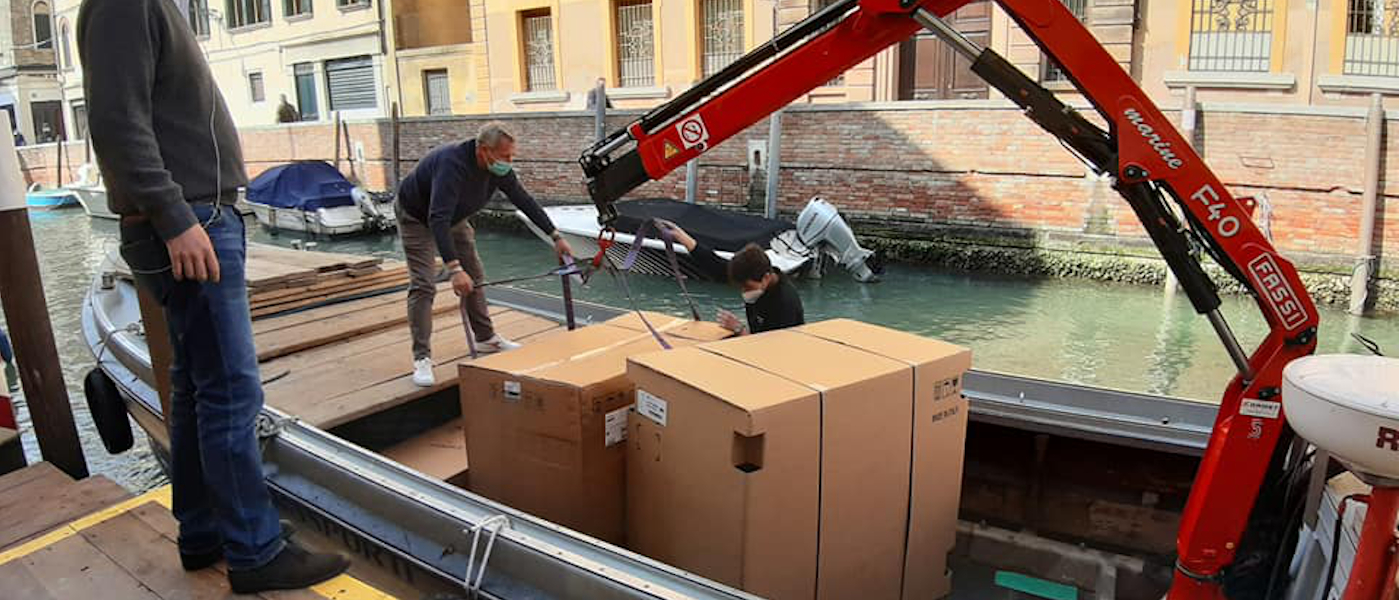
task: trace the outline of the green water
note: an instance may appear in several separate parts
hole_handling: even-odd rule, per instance
[[[971,346],[976,368],[1214,402],[1234,372],[1232,365],[1204,318],[1195,314],[1183,294],[1167,295],[1160,288],[1069,280],[1042,280],[955,272],[898,264],[890,266],[881,284],[857,284],[842,272],[834,272],[824,281],[798,281],[809,322],[832,317],[851,317]],[[91,427],[81,395],[81,377],[94,363],[80,332],[81,299],[105,252],[115,252],[116,223],[89,220],[79,209],[30,213],[50,309],[68,388],[91,467],[138,491],[161,481],[143,439],[132,452],[116,457],[107,456]],[[477,237],[489,280],[544,272],[553,263],[549,247],[533,237],[482,231]],[[1364,352],[1349,334],[1356,331],[1378,342],[1388,355],[1397,354],[1397,316],[1357,317],[1323,306],[1318,352]],[[630,281],[642,308],[684,315],[687,309],[672,280],[634,276]],[[1253,348],[1266,331],[1252,300],[1227,296],[1222,310],[1246,348]],[[315,249],[401,258],[397,239],[391,234],[332,241],[316,240]],[[707,318],[719,308],[740,312],[743,304],[736,293],[718,284],[695,282],[689,288]],[[602,275],[585,288],[575,290],[577,299],[624,307],[627,299],[613,282]],[[272,234],[250,222],[251,240],[287,246],[301,236]],[[558,295],[557,279],[526,282],[522,287]],[[26,450],[31,460],[39,458],[32,436],[25,435]],[[21,423],[28,418],[21,406]]]

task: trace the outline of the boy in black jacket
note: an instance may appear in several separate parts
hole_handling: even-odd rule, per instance
[[[739,289],[744,299],[747,325],[742,324],[733,313],[722,309],[717,318],[719,324],[739,334],[756,333],[801,325],[805,322],[802,303],[795,287],[787,277],[772,266],[764,250],[756,244],[748,244],[727,261],[717,255],[714,250],[698,242],[674,223],[662,222],[677,242],[686,248],[695,264],[710,278],[728,282]]]

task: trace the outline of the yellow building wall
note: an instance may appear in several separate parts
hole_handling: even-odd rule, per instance
[[[618,81],[613,0],[485,0],[486,30],[490,33],[486,45],[489,65],[490,109],[499,112],[577,110],[584,108],[587,94],[598,77],[604,77],[610,87],[616,87]],[[676,95],[701,78],[698,0],[653,0],[652,8],[656,80],[655,87],[666,91],[641,98],[612,98],[613,106],[622,108],[654,105]],[[555,60],[556,94],[526,94],[525,55],[522,40],[521,12],[544,8],[550,11]],[[775,32],[772,5],[756,0],[743,0],[745,51],[770,39]]]

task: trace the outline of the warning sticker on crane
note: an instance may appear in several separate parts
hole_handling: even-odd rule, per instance
[[[679,149],[673,144],[669,141],[665,141],[663,144],[663,153],[665,159],[669,159],[679,153]]]
[[[677,130],[681,137],[681,140],[685,148],[688,149],[698,146],[703,148],[709,136],[706,126],[702,118],[699,114],[695,114],[680,121],[676,126]]]

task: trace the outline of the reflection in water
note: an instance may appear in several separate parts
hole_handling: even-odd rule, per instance
[[[1076,280],[1038,280],[944,271],[896,264],[889,267],[883,283],[859,285],[838,269],[821,281],[797,281],[809,321],[847,316],[972,347],[977,368],[1214,402],[1235,371],[1205,319],[1195,314],[1184,294],[1164,294],[1159,287],[1118,285]],[[162,480],[142,437],[134,450],[117,457],[107,457],[93,428],[81,395],[82,375],[94,364],[80,331],[80,305],[104,252],[115,252],[116,223],[90,220],[79,210],[31,213],[56,338],[83,443],[93,471],[107,475],[132,489],[145,489]],[[539,273],[553,262],[548,247],[531,237],[482,231],[477,233],[489,280]],[[1358,318],[1324,307],[1319,350],[1325,352],[1365,352],[1349,335],[1352,330],[1373,338],[1392,356],[1398,347],[1396,316]],[[643,308],[685,316],[687,309],[672,280],[641,276],[629,279]],[[1254,348],[1267,330],[1251,299],[1240,297],[1224,297],[1222,310],[1246,348]],[[402,258],[396,236],[389,234],[317,242],[315,249]],[[722,307],[739,312],[743,307],[737,293],[719,284],[696,282],[690,288],[705,317]],[[626,298],[609,278],[601,276],[575,294],[581,300],[626,307]],[[286,246],[299,237],[274,235],[252,224],[252,240]],[[531,281],[522,287],[558,295],[559,283],[555,279]],[[25,437],[25,449],[31,461],[39,458],[32,437]],[[28,423],[20,401],[20,420]]]

